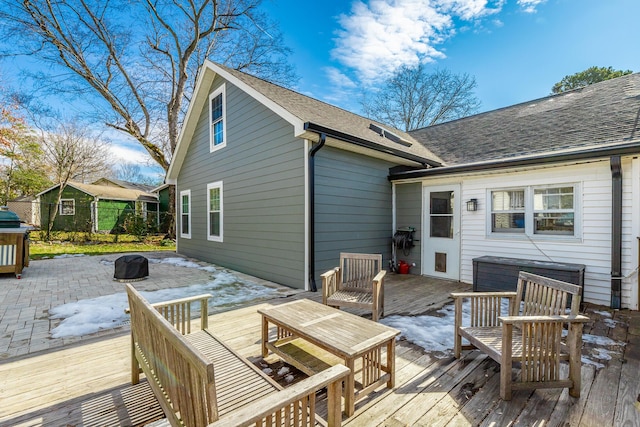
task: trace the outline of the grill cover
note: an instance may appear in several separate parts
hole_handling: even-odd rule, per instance
[[[145,278],[149,275],[148,270],[148,261],[145,257],[138,255],[125,255],[115,260],[115,265],[114,280],[141,280]]]
[[[17,214],[2,207],[0,210],[0,228],[20,228],[20,222],[19,218]]]

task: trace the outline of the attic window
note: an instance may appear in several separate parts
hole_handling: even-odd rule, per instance
[[[394,142],[407,147],[409,147],[413,144],[399,136],[392,132],[381,127],[371,123],[369,129],[375,132],[381,136]]]

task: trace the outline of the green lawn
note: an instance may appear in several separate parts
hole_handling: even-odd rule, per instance
[[[52,234],[50,241],[45,241],[38,231],[30,234],[30,259],[34,260],[50,258],[63,254],[77,254],[94,255],[133,252],[166,251],[176,251],[175,241],[165,240],[160,236],[145,237],[141,242],[136,237],[128,235],[101,235],[95,234],[87,235],[79,233],[60,233]]]

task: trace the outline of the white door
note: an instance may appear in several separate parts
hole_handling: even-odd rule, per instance
[[[460,184],[429,187],[423,187],[423,209],[424,217],[422,243],[422,256],[423,274],[430,276],[459,280],[460,252]]]

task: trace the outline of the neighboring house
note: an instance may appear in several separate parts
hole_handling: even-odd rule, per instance
[[[174,224],[172,223],[171,218],[169,214],[170,196],[170,192],[174,186],[170,184],[164,184],[150,190],[151,193],[156,194],[158,199],[159,205],[159,213],[160,217],[159,224],[159,231],[164,233],[168,233],[170,227],[173,228]]]
[[[114,185],[98,185],[69,182],[64,188],[60,204],[56,206],[56,199],[59,185],[54,186],[38,194],[41,216],[41,227],[47,229],[51,210],[57,208],[57,213],[52,230],[69,231],[104,231],[108,232],[120,230],[127,215],[138,213],[152,223],[157,224],[158,218],[158,200],[156,195],[148,192]]]
[[[39,205],[35,196],[23,196],[7,202],[7,206],[9,210],[17,214],[21,222],[31,225],[38,226],[40,217],[39,214]]]
[[[217,64],[206,62],[202,68],[166,181],[176,184],[178,252],[294,287],[310,289],[320,287],[319,274],[336,265],[340,251],[381,253],[387,262],[391,257],[391,237],[398,228],[415,227],[415,247],[397,257],[416,264],[411,273],[473,282],[472,259],[486,255],[503,256],[586,265],[584,300],[619,307],[638,309],[638,242],[640,219],[632,212],[640,212],[640,160],[635,158],[640,152],[640,75],[634,74],[558,95],[406,133]],[[476,210],[466,210],[466,203],[474,198]]]

